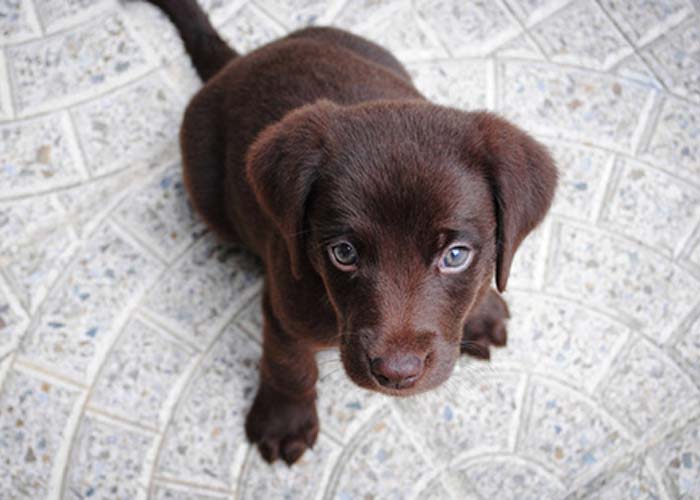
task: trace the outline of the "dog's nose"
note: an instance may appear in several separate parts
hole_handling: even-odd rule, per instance
[[[371,360],[371,371],[378,382],[383,386],[398,389],[403,389],[411,387],[416,383],[423,373],[424,367],[423,359],[415,354],[409,353],[394,352]]]

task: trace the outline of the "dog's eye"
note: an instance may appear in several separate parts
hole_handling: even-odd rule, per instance
[[[350,242],[344,241],[334,244],[329,247],[329,253],[335,266],[344,271],[348,271],[355,270],[358,259],[358,255],[356,250]]]
[[[439,264],[440,269],[444,272],[457,272],[466,268],[471,260],[471,251],[468,247],[461,245],[449,247],[442,257]]]

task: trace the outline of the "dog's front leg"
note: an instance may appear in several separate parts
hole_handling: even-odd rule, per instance
[[[263,353],[260,365],[260,385],[253,404],[247,416],[245,429],[248,439],[258,446],[260,453],[266,461],[273,462],[279,457],[290,465],[300,458],[306,449],[313,446],[318,435],[319,427],[315,403],[316,393],[315,387],[318,372],[313,349],[308,343],[290,337],[282,328],[272,311],[267,293],[263,300],[264,326]]]
[[[501,296],[493,289],[489,289],[481,300],[467,318],[463,330],[463,335],[461,343],[461,352],[482,359],[490,359],[490,346],[493,345],[498,347],[506,345],[507,339],[506,320],[510,317],[507,305]]]

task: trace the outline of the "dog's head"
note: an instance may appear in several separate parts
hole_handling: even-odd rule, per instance
[[[279,229],[288,249],[292,274],[299,280],[310,270],[320,276],[338,319],[341,355],[346,372],[360,386],[401,396],[433,388],[447,379],[459,354],[465,318],[495,277],[498,290],[505,290],[514,253],[526,235],[542,220],[551,203],[558,174],[546,150],[525,133],[497,116],[485,112],[467,113],[422,102],[381,102],[345,107],[322,101],[295,111],[263,132],[248,154],[247,175],[258,200]]]

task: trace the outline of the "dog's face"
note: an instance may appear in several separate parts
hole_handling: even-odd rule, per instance
[[[470,115],[420,102],[374,104],[343,108],[324,102],[295,113],[265,133],[249,155],[248,174],[259,201],[277,223],[287,242],[293,273],[302,280],[302,268],[312,269],[322,280],[337,317],[342,361],[348,376],[360,386],[395,395],[408,395],[435,387],[448,378],[459,355],[464,321],[476,301],[488,288],[496,270],[498,287],[504,288],[512,254],[526,234],[537,224],[549,206],[556,176],[548,154],[530,138],[502,120],[489,115]],[[518,200],[502,200],[504,196],[522,198]]]

